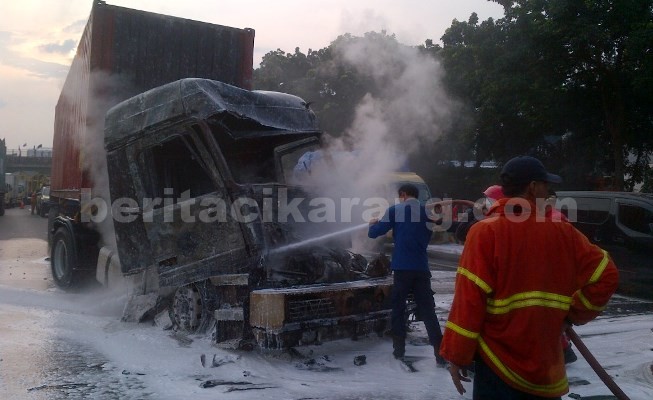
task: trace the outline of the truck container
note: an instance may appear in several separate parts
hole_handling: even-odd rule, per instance
[[[383,331],[389,320],[391,281],[382,260],[369,263],[365,258],[312,236],[335,228],[280,215],[283,203],[302,197],[305,208],[309,197],[304,188],[291,185],[287,180],[302,153],[319,147],[321,134],[314,114],[302,99],[285,93],[250,91],[254,30],[230,28],[110,6],[98,1],[92,11],[56,109],[48,230],[53,278],[59,287],[72,290],[91,276],[107,286],[128,282],[133,297],[157,298],[156,305],[167,305],[175,329],[196,332],[211,329],[215,342],[241,346],[256,344],[267,349],[278,349],[299,344]],[[104,146],[96,154],[98,138]]]
[[[186,77],[210,78],[245,88],[250,88],[251,82],[254,33],[253,29],[239,29],[109,5],[102,1],[95,1],[55,109],[51,186],[53,199],[80,201],[80,188],[94,188],[93,175],[102,171],[101,161],[94,152],[101,150],[104,115],[110,107],[125,99],[154,87]]]

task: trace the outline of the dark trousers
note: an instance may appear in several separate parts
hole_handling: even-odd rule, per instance
[[[473,382],[473,400],[561,400],[561,397],[542,397],[522,392],[507,385],[480,357],[476,357]]]
[[[406,301],[409,294],[412,293],[414,297],[418,313],[425,325],[431,345],[433,345],[438,350],[442,339],[442,333],[435,312],[435,305],[433,297],[433,292],[431,288],[431,275],[430,271],[415,271],[393,270],[394,282],[392,294],[392,302],[393,306],[391,319],[393,335],[400,337],[406,337],[406,321],[405,317],[406,309]]]

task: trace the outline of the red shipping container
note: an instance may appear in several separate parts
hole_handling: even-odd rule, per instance
[[[234,28],[109,5],[103,2],[95,2],[91,12],[55,110],[51,187],[51,198],[80,200],[80,189],[104,185],[100,181],[105,163],[103,144],[104,117],[109,108],[122,101],[144,91],[182,78],[193,77],[213,79],[246,89],[251,89],[253,58],[254,30]]]

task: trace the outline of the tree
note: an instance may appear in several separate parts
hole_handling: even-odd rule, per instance
[[[429,159],[450,160],[504,161],[518,154],[530,154],[541,158],[553,169],[562,172],[569,187],[591,189],[591,179],[609,174],[615,177],[614,189],[628,189],[650,176],[649,160],[653,152],[653,7],[653,0],[492,0],[504,6],[505,17],[481,22],[475,13],[465,22],[455,20],[442,37],[442,47],[429,39],[417,48],[420,53],[441,61],[447,72],[444,82],[450,95],[463,106],[454,113],[457,117],[448,133],[440,137],[438,146],[430,150]],[[340,48],[367,41],[374,44],[380,52],[402,52],[405,47],[391,34],[371,32],[361,37],[346,34],[339,37],[326,48],[315,51],[287,53],[279,49],[267,54],[254,74],[255,88],[284,91],[298,95],[310,102],[324,130],[334,135],[344,132],[354,119],[357,106],[366,94],[378,95],[377,71],[357,69],[342,58]],[[424,84],[435,78],[424,76]]]
[[[263,57],[260,67],[254,71],[254,85],[256,89],[281,91],[296,95],[311,103],[311,107],[316,114],[322,130],[339,137],[353,122],[356,107],[367,93],[375,93],[377,88],[370,76],[366,76],[341,57],[339,49],[361,42],[376,42],[384,46],[404,46],[397,42],[395,36],[384,33],[370,32],[361,37],[345,34],[338,37],[327,47],[316,51],[310,49],[305,56],[297,47],[294,53],[286,53],[280,49],[268,53]]]
[[[653,84],[653,0],[521,0],[515,1],[495,0],[504,6],[506,17],[502,20],[506,34],[516,42],[518,37],[528,37],[539,57],[536,61],[540,71],[547,70],[555,93],[565,106],[550,116],[561,118],[555,126],[559,133],[571,132],[581,140],[587,135],[609,146],[610,161],[615,180],[615,189],[623,189],[625,172],[630,172],[632,178],[641,179],[643,163],[630,161],[627,156],[631,154],[640,154],[639,160],[648,158],[651,153],[652,141],[650,133],[653,129]],[[593,106],[590,110],[584,102]]]

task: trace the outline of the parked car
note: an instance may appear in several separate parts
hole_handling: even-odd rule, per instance
[[[653,194],[624,192],[582,191],[557,191],[556,208],[568,217],[571,223],[593,242],[609,252],[620,271],[620,292],[640,297],[653,298]]]
[[[41,190],[37,194],[36,212],[42,217],[46,217],[50,207],[49,205],[50,195],[50,186],[43,186]]]

